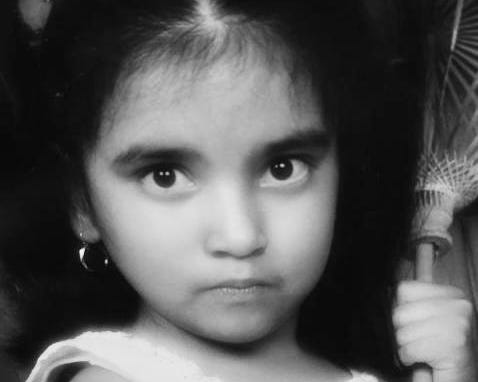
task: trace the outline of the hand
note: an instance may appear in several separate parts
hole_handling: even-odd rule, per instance
[[[399,348],[399,357],[404,365],[410,366],[416,363],[425,363],[433,368],[433,382],[475,382],[476,370],[471,343],[471,326],[473,309],[471,304],[460,289],[454,287],[413,281],[405,281],[400,283],[397,293],[397,304],[394,310],[393,319],[396,337]]]

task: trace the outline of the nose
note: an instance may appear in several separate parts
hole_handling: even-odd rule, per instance
[[[253,196],[239,187],[224,187],[220,192],[216,193],[211,203],[211,208],[209,212],[210,225],[208,231],[206,239],[206,251],[216,256],[230,256],[240,258],[255,256],[263,253],[267,245],[267,239],[263,231],[263,225],[260,211]]]

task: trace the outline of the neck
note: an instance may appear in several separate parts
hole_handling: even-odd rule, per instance
[[[296,317],[292,318],[280,328],[266,337],[252,343],[238,344],[220,343],[197,336],[173,325],[165,320],[152,314],[147,309],[143,309],[136,323],[133,327],[133,332],[153,343],[170,350],[178,355],[195,362],[203,369],[217,372],[234,370],[234,366],[243,367],[245,361],[252,367],[259,365],[265,366],[295,357],[301,352],[297,343],[295,333],[297,321]]]

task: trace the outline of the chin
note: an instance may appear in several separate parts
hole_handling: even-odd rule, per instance
[[[239,347],[253,345],[264,341],[276,334],[281,325],[274,325],[271,320],[263,321],[257,321],[251,320],[247,323],[234,320],[232,322],[218,323],[212,327],[196,331],[199,336],[205,340],[225,346]]]

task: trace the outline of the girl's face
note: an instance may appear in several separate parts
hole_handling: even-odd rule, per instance
[[[318,281],[328,257],[334,219],[337,182],[337,166],[333,139],[323,124],[316,97],[305,85],[292,86],[288,74],[255,64],[241,71],[228,64],[216,64],[208,74],[196,80],[164,80],[164,71],[154,70],[135,79],[122,98],[117,100],[102,128],[96,145],[87,157],[86,168],[91,204],[91,214],[79,212],[76,226],[92,241],[101,239],[118,267],[142,298],[144,305],[143,313],[154,318],[163,331],[179,331],[183,334],[229,343],[244,343],[263,339],[282,328],[293,327],[299,306]]]

